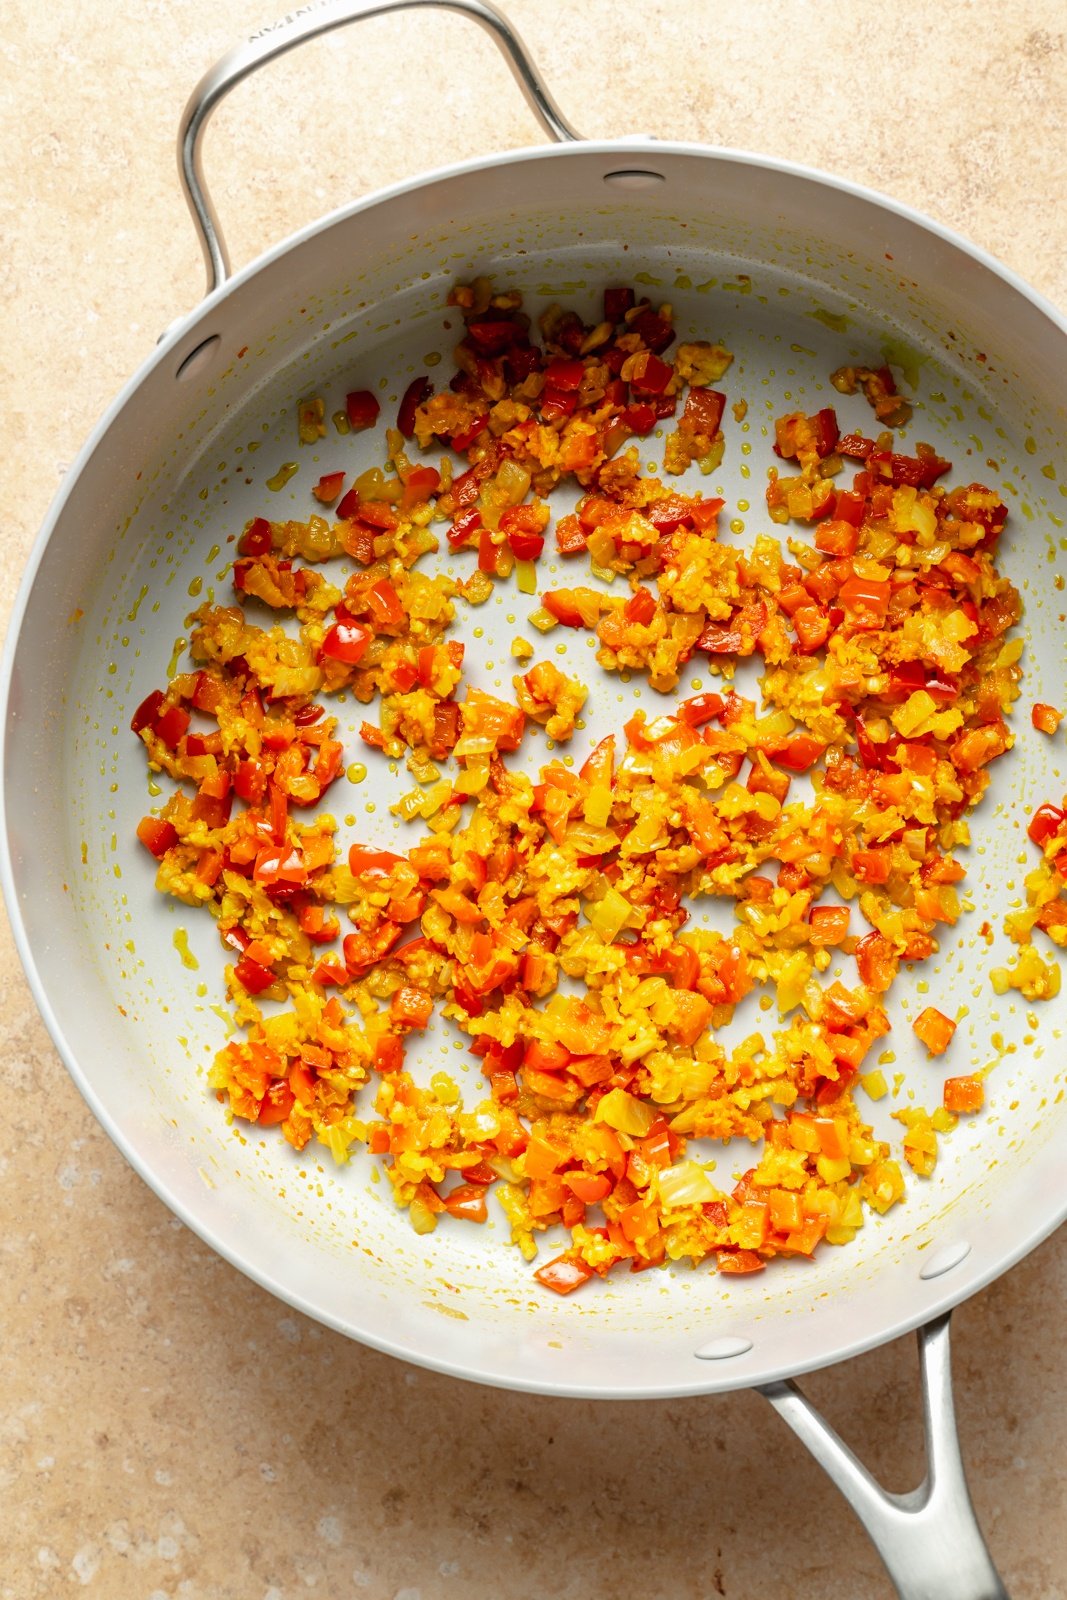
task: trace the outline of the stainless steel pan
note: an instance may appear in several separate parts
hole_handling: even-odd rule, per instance
[[[987,972],[1006,952],[976,938],[983,916],[995,926],[1018,895],[1024,821],[1036,803],[1064,791],[1060,745],[1030,733],[1024,707],[1065,696],[1062,600],[1049,581],[1060,549],[1060,466],[1067,458],[1067,327],[1051,307],[986,255],[904,207],[836,179],[739,153],[677,144],[581,142],[563,120],[506,21],[485,0],[447,0],[492,32],[554,145],[440,171],[371,197],[309,227],[232,278],[198,166],[199,136],[214,105],[244,75],[297,43],[354,19],[435,0],[311,4],[226,57],[195,92],[182,123],[181,168],[208,260],[209,296],[170,331],[86,444],[46,519],[21,589],[3,663],[3,882],[22,959],[50,1032],[89,1105],[137,1171],[190,1227],[239,1268],[304,1312],[383,1351],[479,1382],[562,1395],[624,1398],[760,1388],[829,1471],[867,1525],[902,1595],[968,1600],[1004,1594],[973,1521],[956,1446],[948,1367],[948,1312],[1045,1238],[1064,1217],[1062,1000],[1046,1005],[1036,1028],[1026,1006],[995,997]],[[997,484],[1015,510],[1004,545],[1007,568],[1025,594],[1026,678],[1015,747],[976,818],[970,873],[975,907],[924,979],[969,1012],[954,1045],[957,1070],[993,1063],[990,1112],[950,1136],[934,1178],[845,1249],[746,1281],[679,1271],[592,1286],[578,1300],[547,1304],[499,1229],[440,1231],[425,1244],[357,1162],[340,1170],[226,1126],[203,1074],[218,1041],[220,958],[212,927],[187,929],[199,974],[187,972],[174,950],[180,910],[155,896],[133,833],[146,801],[142,755],[127,729],[131,709],[159,680],[194,593],[221,581],[226,537],[254,514],[307,514],[312,461],[274,498],[265,483],[296,452],[293,411],[301,395],[385,379],[398,395],[430,351],[448,352],[441,307],[451,282],[479,270],[522,288],[532,309],[550,297],[591,298],[604,282],[642,275],[672,301],[684,334],[722,338],[735,352],[730,395],[749,398],[749,432],[733,436],[716,488],[757,529],[768,445],[759,430],[789,404],[811,409],[833,366],[887,349],[914,385],[920,408],[913,429],[972,476]],[[912,1497],[883,1494],[805,1402],[791,1379],[918,1328],[927,1410],[929,1477]],[[506,654],[520,597],[508,591],[482,611],[472,653],[490,682]],[[383,768],[348,800],[361,834],[389,839],[391,783]],[[922,1099],[922,1064],[911,1054],[905,982],[891,996],[895,1051]],[[596,692],[591,737],[623,720],[616,682]],[[372,442],[344,440],[347,469],[372,464]]]

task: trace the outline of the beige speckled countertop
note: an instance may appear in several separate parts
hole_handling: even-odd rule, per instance
[[[36,1015],[4,922],[0,940],[0,1069],[5,1090],[0,1165],[0,1571],[1,1600],[85,1592],[115,1600],[291,1600],[306,1594],[388,1600],[636,1594],[771,1600],[872,1600],[890,1593],[877,1559],[841,1501],[757,1396],[628,1405],[569,1403],[477,1389],[396,1363],[301,1319],[212,1255],[159,1204],[90,1119]],[[889,191],[984,245],[1067,307],[1067,20],[1060,0],[904,1],[892,8],[820,6],[812,0],[509,1],[565,112],[590,135],[645,133],[730,143],[812,164]],[[278,0],[118,0],[7,0],[0,22],[0,302],[3,306],[0,609],[6,617],[33,537],[63,470],[107,401],[201,290],[201,261],[175,181],[172,137],[189,87],[229,42],[282,12]],[[237,92],[216,120],[207,147],[236,262],[353,195],[426,167],[539,138],[487,39],[455,17],[385,18],[288,60]],[[978,1511],[1014,1600],[1067,1596],[1065,1439],[1067,1238],[1061,1234],[957,1314],[955,1343],[960,1425]],[[809,1389],[893,1487],[920,1475],[909,1341],[811,1379]]]

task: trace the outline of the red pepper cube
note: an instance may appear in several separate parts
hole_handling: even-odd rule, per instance
[[[132,715],[130,726],[132,731],[138,734],[146,728],[153,727],[163,705],[164,699],[163,692],[154,689],[140,704]]]
[[[274,983],[275,976],[271,969],[245,956],[234,966],[234,975],[238,982],[251,994],[260,993]]]
[[[373,427],[377,420],[380,412],[380,404],[374,395],[367,389],[348,393],[345,398],[346,412],[350,428],[354,432],[361,432]]]
[[[637,334],[648,349],[657,354],[662,353],[675,339],[674,329],[670,323],[648,308],[640,312],[628,322],[629,331]]]
[[[167,704],[165,709],[156,719],[153,725],[154,730],[161,740],[171,749],[176,749],[190,722],[190,715],[183,707],[171,704]]]
[[[149,816],[144,818],[138,823],[136,831],[138,839],[157,859],[161,859],[172,846],[177,843],[178,837],[176,830],[170,822]]]
[[[673,375],[673,368],[653,353],[635,360],[631,382],[631,386],[635,395],[662,395]],[[691,393],[700,394],[700,390],[695,390]]]
[[[1034,704],[1031,714],[1031,721],[1035,729],[1047,735],[1055,735],[1063,719],[1063,714],[1051,705],[1039,702]]]
[[[571,392],[579,389],[585,370],[583,362],[579,359],[558,359],[549,363],[545,370],[545,380],[547,385],[555,389]]]
[[[946,1079],[943,1086],[943,1103],[946,1110],[955,1113],[975,1113],[983,1108],[985,1097],[983,1079],[976,1075],[968,1075]]]
[[[404,438],[413,438],[416,411],[432,392],[432,385],[428,377],[422,376],[413,380],[406,389],[400,404],[397,417],[397,428]]]
[[[619,286],[605,289],[603,299],[604,320],[616,324],[623,321],[627,312],[634,308],[635,302],[635,292],[630,286]]]
[[[332,505],[340,496],[344,480],[344,472],[336,472],[323,475],[320,479],[312,488],[312,494],[320,503],[326,506]]]
[[[364,654],[373,636],[366,628],[355,622],[339,621],[328,630],[323,639],[319,654],[320,659],[325,658],[333,659],[348,664],[356,664]]]
[[[267,519],[259,517],[251,521],[242,534],[237,546],[239,554],[246,557],[258,557],[270,553],[272,546],[271,525]]]
[[[683,424],[692,432],[704,435],[713,436],[719,431],[726,403],[726,397],[723,393],[706,388],[690,388],[683,414]]]
[[[1034,814],[1028,826],[1028,835],[1033,843],[1043,848],[1047,841],[1061,830],[1067,820],[1067,813],[1050,803],[1045,803],[1040,806]]]
[[[912,1028],[932,1056],[939,1056],[945,1052],[953,1037],[957,1025],[937,1009],[933,1007],[927,1007],[913,1020]]]
[[[577,408],[578,398],[576,392],[555,387],[547,382],[540,398],[540,413],[542,421],[550,423],[571,416]]]

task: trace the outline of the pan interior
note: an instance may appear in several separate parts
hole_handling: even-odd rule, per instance
[[[11,676],[4,781],[14,906],[50,1024],[92,1104],[144,1174],[195,1228],[275,1291],[333,1325],[411,1358],[491,1381],[559,1391],[662,1393],[731,1386],[835,1359],[934,1312],[1022,1251],[1060,1203],[1052,1140],[1063,1125],[1062,1006],[996,997],[988,974],[1012,952],[999,927],[1034,859],[1024,824],[1037,803],[1064,794],[1063,745],[1031,730],[1031,704],[1064,704],[1063,413],[1053,385],[1058,328],[972,258],[868,200],[777,173],[776,203],[755,204],[751,166],[657,149],[660,184],[650,200],[618,192],[603,181],[620,154],[592,151],[490,166],[476,189],[466,173],[335,218],[242,279],[166,344],[78,468],[28,591]],[[901,1149],[894,1108],[939,1104],[942,1077],[991,1066],[988,1111],[945,1138],[933,1180],[910,1179],[906,1203],[868,1222],[852,1245],[735,1282],[685,1266],[592,1284],[566,1303],[544,1298],[494,1205],[483,1229],[444,1220],[430,1238],[416,1237],[363,1153],[341,1168],[317,1145],[296,1156],[277,1135],[226,1122],[205,1075],[225,1036],[221,950],[211,918],[158,896],[133,827],[159,796],[128,726],[131,709],[181,661],[189,611],[208,598],[228,603],[233,540],[250,516],[307,518],[319,474],[384,464],[382,432],[298,445],[295,408],[304,395],[323,395],[328,418],[351,388],[374,388],[387,420],[414,375],[447,381],[459,321],[443,304],[450,283],[483,272],[522,291],[531,314],[558,300],[594,321],[604,285],[627,282],[673,309],[680,338],[717,339],[735,354],[722,386],[748,413],[727,419],[723,467],[682,486],[724,496],[723,540],[806,535],[771,524],[763,500],[775,415],[835,404],[844,429],[871,431],[866,403],[835,394],[828,376],[839,364],[890,361],[915,411],[901,448],[925,439],[955,463],[949,482],[987,482],[1012,509],[1002,562],[1025,597],[1026,678],[1013,721],[1017,740],[974,818],[967,883],[973,908],[944,936],[939,956],[898,980],[888,1000],[898,1095],[869,1108],[877,1134]],[[337,706],[348,761],[367,767],[362,781],[340,780],[326,798],[344,839],[401,848],[415,837],[389,810],[413,780],[359,744],[362,706]],[[507,581],[484,607],[459,610],[471,683],[508,695],[517,633],[540,643],[525,620],[537,602]],[[591,688],[575,758],[642,706],[654,715],[660,700],[645,684],[602,674],[585,635],[558,629],[539,650]],[[473,1102],[485,1083],[457,1033],[437,1023],[408,1059],[418,1077],[446,1067]],[[962,1017],[947,1066],[927,1062],[908,1022],[927,1003]],[[723,1187],[755,1160],[749,1145],[710,1148]],[[776,1026],[754,996],[739,1008],[732,1036]],[[538,577],[543,588],[591,578],[546,553]],[[660,462],[666,424],[643,444],[643,461]],[[831,211],[834,229],[805,222],[817,200]],[[523,758],[533,768],[550,753],[535,733]],[[702,660],[682,686],[715,686]],[[440,558],[440,569],[464,577],[467,555]],[[920,1270],[955,1255],[943,1275]]]

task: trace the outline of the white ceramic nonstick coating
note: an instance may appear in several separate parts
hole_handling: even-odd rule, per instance
[[[923,1322],[993,1278],[1049,1232],[1063,1216],[1064,1005],[996,998],[987,974],[1008,955],[1000,920],[1021,898],[1030,811],[1066,789],[1063,734],[1050,741],[1029,727],[1033,701],[1065,704],[1064,549],[1067,337],[1057,315],[987,259],[898,207],[808,173],[691,147],[639,144],[546,149],[451,170],[367,201],[315,226],[238,276],[166,340],[111,411],[73,469],[41,535],[19,602],[4,661],[3,878],[23,959],[51,1033],[90,1105],[130,1160],[178,1215],[235,1264],[303,1311],[370,1344],[432,1367],[515,1388],[605,1396],[668,1395],[749,1385],[838,1360]],[[738,1281],[683,1267],[595,1283],[565,1302],[543,1294],[498,1219],[482,1229],[446,1220],[428,1239],[415,1236],[363,1154],[341,1169],[317,1146],[297,1156],[273,1133],[227,1124],[205,1075],[224,1034],[221,949],[211,919],[159,898],[133,826],[154,801],[129,713],[165,676],[188,611],[211,592],[226,602],[233,537],[251,515],[307,517],[319,473],[381,464],[381,438],[331,436],[314,449],[297,445],[295,405],[306,393],[324,394],[329,414],[351,387],[375,387],[387,419],[413,374],[446,377],[457,328],[443,306],[450,284],[480,271],[523,290],[530,311],[559,298],[592,316],[605,283],[629,281],[673,305],[680,336],[721,339],[736,355],[723,387],[749,410],[739,425],[727,410],[725,462],[703,489],[726,497],[723,538],[744,542],[773,531],[762,502],[776,413],[836,403],[844,424],[869,430],[866,404],[834,395],[827,375],[842,362],[892,360],[916,411],[905,441],[928,440],[955,463],[950,482],[987,481],[1013,508],[1002,559],[1025,597],[1025,688],[1014,718],[1016,749],[998,765],[967,856],[970,910],[934,960],[900,978],[889,1000],[900,1095],[870,1108],[878,1133],[900,1145],[893,1107],[939,1103],[942,1077],[990,1065],[989,1111],[946,1138],[934,1178],[910,1181],[906,1204],[868,1223],[852,1245]],[[336,784],[327,801],[348,839],[403,843],[389,808],[411,779],[369,759],[355,737],[361,708],[341,705],[349,760],[368,763],[365,782]],[[508,687],[511,643],[535,603],[508,584],[460,621],[474,683]],[[550,636],[592,691],[576,754],[656,696],[600,674],[584,635]],[[962,1018],[947,1066],[927,1063],[906,1021],[930,1002]],[[434,1032],[417,1056],[419,1073],[448,1067],[473,1099],[484,1081],[455,1038]],[[751,1164],[749,1146],[715,1150],[722,1181]],[[774,1028],[753,997],[739,1012],[735,1029]],[[266,481],[292,460],[300,470],[277,492]],[[542,583],[568,581],[544,560]],[[197,968],[182,963],[183,929]]]

